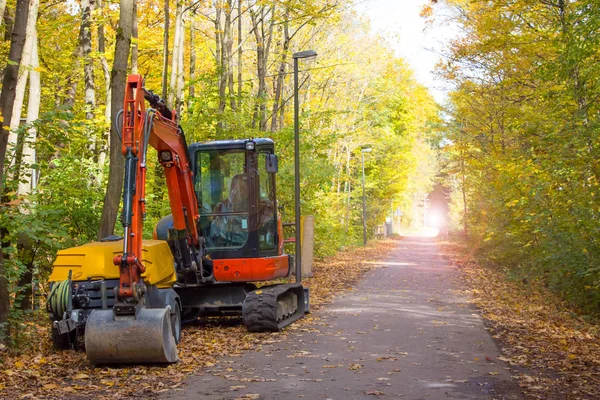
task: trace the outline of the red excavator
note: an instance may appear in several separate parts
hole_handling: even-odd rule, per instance
[[[118,116],[125,166],[122,214],[123,237],[111,236],[100,241],[60,251],[54,263],[48,305],[52,327],[52,337],[55,348],[84,348],[92,364],[172,363],[177,361],[177,344],[180,340],[182,321],[195,319],[200,316],[241,315],[248,331],[279,331],[308,312],[308,291],[299,283],[276,284],[257,287],[254,282],[263,282],[291,276],[291,256],[284,254],[281,219],[278,215],[275,178],[278,168],[273,141],[269,139],[226,140],[187,145],[183,131],[161,98],[144,89],[141,75],[129,75],[127,83],[123,112]],[[164,169],[172,213],[157,224],[152,241],[142,239],[146,202],[147,149],[149,145],[157,150],[159,162]],[[152,107],[147,111],[145,101]]]

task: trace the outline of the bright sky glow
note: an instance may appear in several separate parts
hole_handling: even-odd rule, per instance
[[[446,89],[442,81],[435,77],[433,71],[443,49],[450,39],[458,35],[458,28],[449,24],[436,23],[428,26],[420,15],[421,9],[429,0],[357,0],[355,8],[370,19],[373,31],[379,34],[386,40],[397,55],[405,59],[412,68],[418,81],[429,88],[435,99],[439,102],[443,102],[446,97]]]

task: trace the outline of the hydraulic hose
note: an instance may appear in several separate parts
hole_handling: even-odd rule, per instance
[[[55,282],[52,286],[48,300],[48,306],[49,310],[55,318],[62,318],[65,312],[67,311],[69,303],[69,298],[71,295],[71,279]]]
[[[115,125],[116,131],[118,135],[120,141],[122,141],[122,127],[124,110],[120,110],[117,114],[115,120]]]

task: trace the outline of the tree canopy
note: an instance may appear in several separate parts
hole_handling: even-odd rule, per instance
[[[121,193],[123,166],[114,118],[122,103],[125,74],[143,74],[147,88],[163,96],[176,113],[190,143],[218,139],[273,137],[279,157],[278,197],[285,222],[293,220],[293,100],[292,53],[314,48],[318,54],[317,60],[300,60],[302,213],[316,216],[316,254],[323,256],[359,242],[362,235],[361,212],[361,147],[368,145],[374,150],[365,157],[368,235],[397,207],[411,209],[414,191],[427,192],[435,155],[426,141],[438,117],[438,108],[426,88],[417,83],[409,67],[370,29],[369,23],[342,0],[282,0],[217,0],[207,1],[160,0],[108,2],[89,0],[63,2],[8,0],[2,13],[0,52],[5,62],[5,79],[16,79],[12,123],[0,134],[6,141],[0,221],[3,260],[1,274],[8,286],[0,296],[10,304],[10,315],[0,315],[0,323],[10,323],[18,330],[23,310],[32,309],[31,293],[44,294],[46,281],[56,250],[98,239],[114,232]],[[146,234],[149,238],[155,223],[170,212],[164,175],[154,157],[149,156]],[[23,27],[21,60],[8,54],[19,53],[10,40]],[[38,98],[39,115],[31,114],[31,101]],[[12,93],[3,86],[2,96]],[[29,16],[28,24],[18,22]]]

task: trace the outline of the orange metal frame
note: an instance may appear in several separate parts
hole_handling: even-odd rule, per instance
[[[262,281],[286,277],[289,273],[289,259],[287,255],[280,255],[275,257],[255,258],[223,259],[213,260],[213,272],[216,280],[222,282],[239,282]]]
[[[175,229],[188,231],[188,245],[198,247],[199,237],[196,225],[198,214],[198,207],[194,191],[193,175],[189,165],[186,146],[180,128],[175,122],[163,117],[159,112],[154,113],[151,121],[146,121],[146,114],[143,83],[141,75],[129,75],[125,92],[122,137],[122,151],[125,156],[130,150],[134,156],[138,158],[132,213],[132,221],[129,240],[122,256],[115,257],[114,263],[121,267],[120,273],[119,298],[134,297],[133,283],[140,283],[141,275],[146,269],[141,263],[143,222],[145,214],[146,165],[142,162],[145,145],[144,129],[146,123],[153,123],[148,144],[155,148],[159,153],[167,151],[172,155],[169,160],[160,160],[165,172]]]

